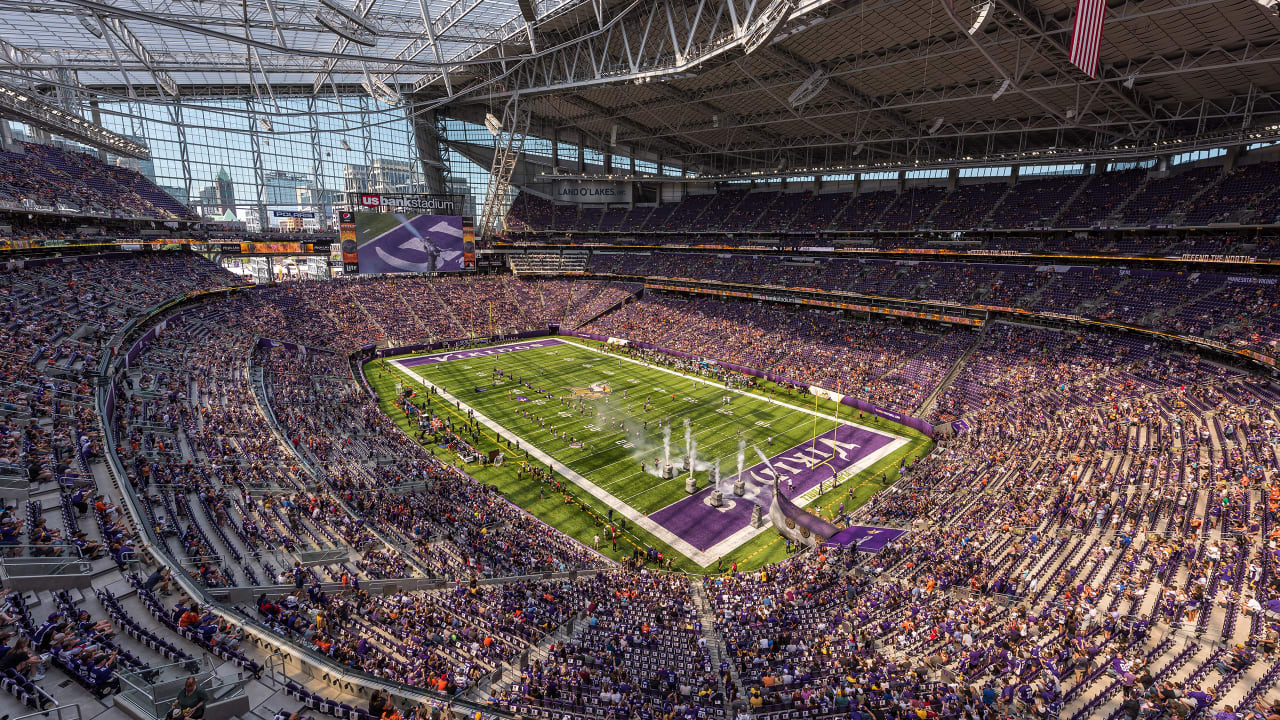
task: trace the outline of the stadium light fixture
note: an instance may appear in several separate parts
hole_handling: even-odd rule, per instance
[[[76,16],[78,20],[85,29],[94,36],[98,38],[103,38],[103,32],[101,26],[91,12],[77,12]]]
[[[757,17],[755,21],[744,32],[742,37],[743,49],[746,54],[750,54],[761,47],[768,43],[790,16],[795,4],[795,0],[773,0]]]
[[[974,36],[984,29],[987,23],[993,16],[995,0],[968,0],[959,7],[954,7],[953,1],[947,4],[953,7],[951,14],[959,26],[963,27],[963,20],[972,15],[972,20],[966,30],[967,36]]]
[[[337,0],[320,0],[315,16],[316,21],[330,31],[349,41],[365,47],[375,47],[377,40],[377,30],[367,19],[353,12],[344,6]]]
[[[484,122],[485,126],[493,136],[500,136],[503,130],[502,122],[491,112],[486,114]]]
[[[831,80],[821,68],[813,72],[805,81],[792,92],[788,98],[789,105],[793,108],[797,108],[807,103],[821,93]]]
[[[273,132],[273,127],[271,123],[264,117],[258,117],[257,121],[261,128],[267,132]]]
[[[1127,89],[1132,89],[1136,81],[1136,75],[1129,75],[1122,84]]]
[[[367,79],[361,82],[362,86],[375,101],[381,102],[390,106],[398,106],[402,101],[402,97],[400,93],[378,77],[370,75]]]
[[[944,117],[938,117],[931,126],[928,131],[928,134],[932,135],[936,133],[941,127],[944,121]]]
[[[1011,82],[1009,78],[1005,78],[992,96],[992,101],[998,100],[1009,89]]]
[[[340,139],[340,145],[343,149],[348,151],[353,150],[349,144],[345,139]]]

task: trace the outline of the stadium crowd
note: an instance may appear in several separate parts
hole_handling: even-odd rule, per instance
[[[59,672],[102,694],[115,691],[121,668],[142,671],[184,650],[138,640],[151,630],[134,619],[139,607],[203,650],[213,649],[254,671],[236,629],[176,590],[161,569],[144,566],[143,541],[95,471],[106,452],[118,455],[150,528],[183,571],[204,587],[266,586],[242,617],[367,674],[528,714],[598,718],[814,717],[869,718],[1271,718],[1275,701],[1280,497],[1280,390],[1266,380],[1135,335],[993,322],[983,332],[854,320],[704,299],[644,298],[595,318],[584,329],[769,371],[911,412],[933,397],[931,416],[961,429],[853,515],[852,521],[913,530],[875,555],[820,548],[764,568],[697,578],[609,561],[470,479],[447,448],[415,442],[384,414],[345,356],[373,339],[437,341],[537,329],[589,319],[635,289],[589,281],[533,281],[504,277],[361,280],[220,293],[167,315],[113,384],[113,447],[103,446],[90,384],[119,329],[168,297],[234,286],[236,280],[195,255],[161,254],[53,263],[5,270],[4,464],[0,472],[19,474],[53,501],[5,509],[0,530],[11,551],[94,555],[129,572],[136,595],[57,600],[41,624],[20,592],[4,596],[0,660],[6,690],[36,707],[51,702],[44,673]],[[436,440],[467,442],[469,422],[422,398],[407,398]],[[1086,272],[1038,288],[1043,308],[1061,308],[1054,284],[1107,302],[1109,285]],[[379,579],[438,581],[437,588],[370,594],[364,587]],[[971,278],[940,279],[935,292],[969,292],[984,284],[982,269]],[[1130,280],[1138,298],[1161,297],[1170,284]],[[856,273],[874,283],[898,283],[875,266]],[[1235,301],[1246,321],[1264,315],[1249,298]],[[307,552],[332,552],[338,559],[302,564]],[[744,258],[725,277],[761,271]]]
[[[654,207],[641,206],[626,210],[562,204],[522,191],[507,212],[505,227],[510,236],[528,239],[556,233],[599,233],[623,243],[658,244],[685,242],[698,233],[744,234],[811,233],[822,231],[889,231],[1053,228],[1148,227],[1153,225],[1203,227],[1213,223],[1273,224],[1280,218],[1280,193],[1276,192],[1280,163],[1263,161],[1228,169],[1220,165],[1194,167],[1162,177],[1150,177],[1140,170],[1020,178],[1012,184],[1005,178],[977,178],[948,187],[943,185],[907,186],[890,190],[873,182],[854,192],[837,185],[821,192],[729,189],[688,193],[683,200]],[[743,242],[722,237],[715,242]],[[669,240],[649,233],[666,233]]]

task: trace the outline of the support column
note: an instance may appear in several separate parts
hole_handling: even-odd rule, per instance
[[[1229,147],[1224,158],[1224,171],[1229,173],[1235,170],[1244,147],[1237,145]]]
[[[310,143],[312,150],[311,182],[312,186],[310,201],[312,210],[317,213],[317,220],[325,227],[333,217],[331,209],[324,201],[329,197],[325,190],[322,151],[317,103],[315,96],[310,96],[307,100],[307,108],[310,114],[309,119]]]
[[[444,150],[441,144],[441,139],[436,129],[437,125],[436,112],[432,110],[419,113],[416,109],[416,101],[410,105],[415,143],[427,193],[434,194],[444,194],[449,192],[448,184],[445,175]]]
[[[257,201],[255,207],[250,211],[256,213],[259,219],[260,232],[266,232],[269,228],[266,206],[265,172],[263,164],[262,149],[257,122],[251,120],[248,124],[250,135],[250,141]],[[246,110],[252,115],[252,101],[245,100]],[[236,212],[238,218],[238,211],[234,208],[231,212]],[[234,177],[231,182],[234,188]],[[218,182],[215,178],[215,187]],[[235,205],[239,205],[238,199]]]
[[[166,107],[170,116],[171,121],[177,132],[181,168],[186,196],[185,201],[188,205],[195,205],[197,198],[193,198],[193,179],[191,173],[189,159],[189,151],[181,105],[174,103],[166,103]],[[201,214],[207,214],[206,210],[201,206]]]
[[[89,103],[91,115],[91,119],[94,124],[101,127],[102,125],[100,110],[97,99],[91,99]],[[97,152],[98,159],[104,163],[107,163],[106,150],[99,149]]]

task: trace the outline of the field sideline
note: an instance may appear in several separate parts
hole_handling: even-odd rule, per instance
[[[585,342],[550,339],[486,351],[502,353],[485,357],[458,353],[410,356],[366,363],[366,373],[382,398],[382,407],[404,426],[409,422],[390,400],[397,380],[418,389],[417,405],[424,405],[429,384],[441,390],[432,409],[448,417],[442,405],[462,419],[470,408],[486,428],[479,449],[503,448],[509,460],[529,460],[578,486],[555,499],[575,510],[547,512],[545,492],[539,482],[516,479],[515,462],[499,467],[468,465],[466,469],[551,524],[589,544],[607,518],[627,518],[624,540],[614,557],[630,552],[628,545],[678,551],[683,569],[704,570],[720,559],[749,567],[779,559],[785,552],[775,532],[748,527],[746,519],[754,502],[767,507],[770,485],[760,474],[762,458],[788,452],[813,454],[814,479],[809,487],[782,488],[794,501],[832,518],[841,502],[849,512],[895,477],[899,459],[929,451],[932,441],[912,429],[885,421],[855,423],[856,412],[808,394],[789,394],[767,384],[756,392],[727,389],[713,381],[603,353]],[[663,455],[663,425],[669,425],[671,462],[679,468],[685,455],[685,424],[696,449],[694,473],[701,494],[691,498],[685,488],[688,471],[666,479],[657,474],[657,462]],[[726,504],[712,509],[704,501],[717,461]],[[733,496],[731,479],[739,472],[739,447],[745,448],[744,497]],[[841,486],[832,491],[830,480],[840,470]]]

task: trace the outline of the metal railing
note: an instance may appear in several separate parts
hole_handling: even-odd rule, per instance
[[[131,670],[116,673],[122,685],[114,700],[116,706],[125,713],[144,720],[158,720],[165,717],[190,678],[196,678],[197,689],[207,695],[204,716],[210,720],[240,716],[249,711],[250,706],[245,687],[249,680],[242,673],[235,676],[218,675],[212,662],[206,656],[198,660],[190,660],[151,668],[144,671]]]
[[[47,709],[9,718],[9,720],[54,720],[82,720],[83,715],[79,703],[63,705],[55,704]],[[51,702],[54,702],[53,698],[43,690],[37,687],[40,694]]]
[[[20,579],[92,573],[92,562],[84,557],[79,547],[72,545],[10,545],[5,547],[10,550],[19,549],[19,554],[0,557],[0,567],[7,579]],[[72,551],[67,554],[43,554],[47,550]],[[35,554],[38,549],[42,554]]]

